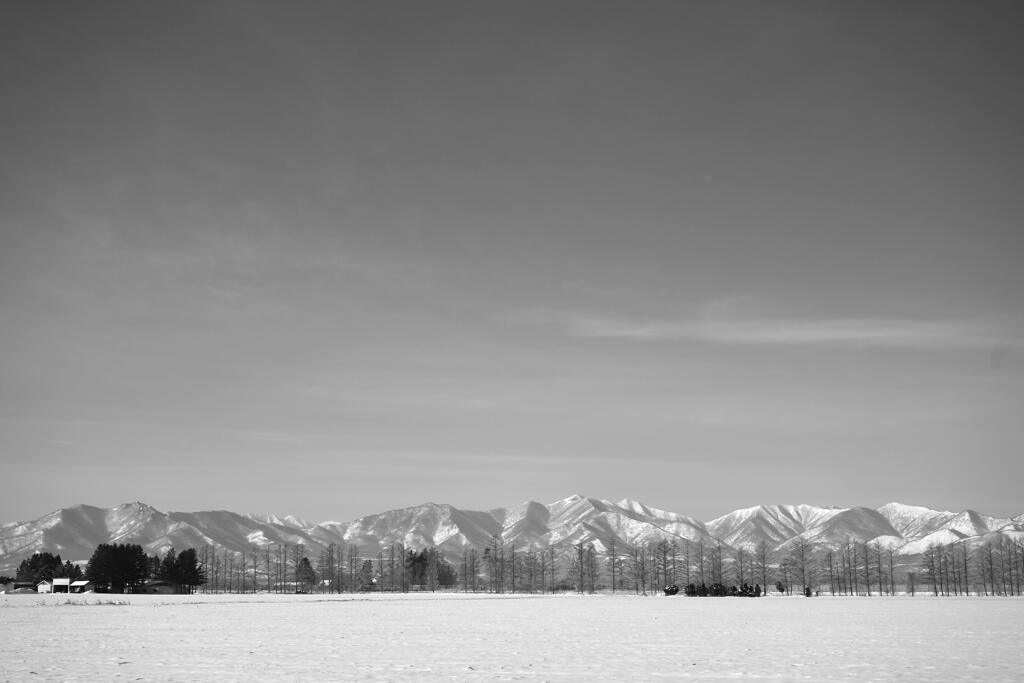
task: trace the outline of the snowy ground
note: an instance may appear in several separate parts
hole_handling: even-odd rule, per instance
[[[126,596],[94,595],[68,596],[0,595],[0,680],[339,680],[479,679],[524,680],[780,679],[791,680],[1024,681],[1024,600],[1009,598],[780,598],[761,599],[610,596],[526,596],[380,594],[367,596],[265,595]]]

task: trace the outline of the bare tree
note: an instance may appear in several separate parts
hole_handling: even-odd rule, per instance
[[[792,570],[804,591],[809,591],[814,578],[813,574],[814,552],[813,546],[805,537],[797,536],[794,540],[787,559],[784,563],[787,571]],[[787,589],[789,585],[787,581]]]
[[[755,547],[755,555],[757,568],[760,576],[760,585],[762,586],[764,593],[767,593],[769,581],[769,559],[770,555],[768,545],[766,541],[763,539],[758,541]]]
[[[541,593],[545,592],[545,561],[544,550],[536,545],[530,544],[528,551],[524,555],[523,570],[526,574],[527,590],[532,593]]]
[[[490,582],[491,592],[498,593],[504,592],[504,573],[505,569],[504,544],[502,538],[497,534],[493,534],[491,540],[491,544],[489,548],[485,549],[485,556]]]
[[[872,595],[871,587],[870,566],[870,561],[867,544],[863,543],[861,546],[861,554],[863,561],[863,568],[864,572],[863,575],[866,592],[868,596]]]
[[[705,551],[703,539],[700,539],[698,543],[698,571],[701,586],[706,586],[705,561]]]
[[[715,545],[710,548],[709,553],[712,581],[718,584],[723,584],[722,547],[721,541],[717,541]]]
[[[258,570],[259,550],[255,545],[251,545],[249,549],[250,558],[250,562],[252,569],[252,593],[258,593]]]
[[[970,590],[969,555],[967,544],[960,544],[960,550],[963,581],[963,591],[965,595],[970,595]]]
[[[227,581],[226,586],[226,592],[232,592],[233,588],[234,568],[234,554],[225,549],[224,551],[225,567],[225,576]]]
[[[647,595],[647,556],[639,542],[634,547],[628,548],[630,561],[629,566],[630,579],[633,583],[633,591],[638,595]]]
[[[1012,557],[1013,565],[1015,568],[1015,591],[1017,596],[1022,595],[1022,584],[1024,584],[1024,538],[1016,538],[1013,543]]]
[[[247,564],[245,551],[239,553],[239,571],[240,577],[239,588],[239,592],[246,593],[246,577]]]
[[[576,575],[577,592],[583,595],[585,588],[585,549],[584,542],[581,541],[575,545],[575,552],[573,564],[573,568]]]
[[[398,589],[404,592],[409,592],[409,580],[407,563],[404,558],[407,556],[405,545],[399,542],[392,542],[390,551],[392,559],[393,569],[392,571],[396,573],[392,580],[397,582]]]
[[[982,574],[988,576],[988,585],[992,595],[1000,595],[1004,594],[1004,583],[1001,579],[1002,564],[1000,555],[994,542],[989,541],[981,547],[982,567]]]
[[[894,579],[894,557],[895,553],[894,548],[890,547],[887,549],[888,559],[888,575],[889,595],[896,595]]]
[[[479,570],[477,550],[472,547],[468,549],[466,569],[467,573],[467,578],[471,583],[472,590],[475,594],[478,590],[477,581]]]
[[[427,555],[426,580],[428,589],[432,592],[436,591],[439,583],[438,568],[438,553],[436,548],[432,547],[427,549]]]
[[[940,573],[941,569],[940,564],[940,546],[936,543],[931,543],[922,556],[923,571],[929,583],[931,583],[934,595],[939,596],[941,584]]]
[[[616,582],[619,559],[617,555],[616,540],[615,536],[613,535],[608,539],[607,546],[608,562],[611,579],[611,585],[612,593],[614,594],[616,590]]]
[[[351,543],[349,546],[348,563],[349,567],[349,584],[350,592],[355,592],[360,585],[357,574],[361,567],[359,560],[359,549],[357,543]]]
[[[858,592],[858,585],[857,581],[858,575],[856,568],[856,552],[855,543],[849,538],[843,547],[843,554],[844,576],[846,580],[850,595],[856,595]]]
[[[787,594],[791,594],[791,583],[793,574],[794,562],[792,555],[787,555],[779,564],[778,571],[781,576],[780,583],[782,587],[782,591]]]
[[[543,550],[538,550],[538,568],[540,579],[540,591],[542,594],[546,592],[548,569],[548,553]]]
[[[516,566],[515,543],[513,542],[510,547],[510,557],[508,565],[509,566],[510,582],[510,592],[514,594],[516,589]]]
[[[868,549],[874,553],[875,563],[875,573],[877,582],[878,594],[881,596],[884,592],[884,572],[882,562],[882,547],[880,543],[876,541],[868,546]]]

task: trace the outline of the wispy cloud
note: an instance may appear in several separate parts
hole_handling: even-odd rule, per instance
[[[783,319],[771,318],[670,320],[641,320],[567,313],[550,313],[533,317],[534,321],[555,325],[571,336],[600,339],[622,339],[653,342],[688,341],[729,345],[813,346],[862,348],[877,347],[942,350],[1016,348],[1024,346],[1024,338],[1019,329],[982,321],[964,320],[936,320],[876,318]]]

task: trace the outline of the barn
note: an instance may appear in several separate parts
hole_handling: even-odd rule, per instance
[[[52,578],[54,579],[44,580],[37,584],[36,589],[38,593],[70,593],[71,578]]]

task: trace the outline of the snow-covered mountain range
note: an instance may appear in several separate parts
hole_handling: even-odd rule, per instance
[[[1024,539],[1024,514],[1011,518],[993,518],[972,511],[946,512],[892,502],[879,508],[823,508],[806,505],[764,505],[738,510],[708,522],[651,507],[629,499],[617,502],[575,495],[549,504],[530,501],[508,508],[479,511],[461,510],[450,505],[430,503],[371,515],[347,522],[330,521],[314,524],[295,517],[215,511],[165,513],[138,501],[106,509],[83,505],[58,510],[33,521],[0,524],[0,571],[9,573],[34,552],[48,551],[73,561],[86,561],[99,543],[137,543],[149,553],[162,553],[172,546],[178,549],[208,545],[236,553],[271,544],[303,544],[312,558],[331,543],[356,544],[364,556],[375,556],[379,547],[398,542],[413,550],[434,545],[454,561],[466,546],[485,548],[495,536],[519,548],[567,548],[581,541],[595,543],[601,551],[613,541],[621,548],[640,542],[665,538],[750,548],[764,540],[772,551],[783,550],[800,538],[832,548],[846,542],[878,542],[910,561],[933,543],[981,543],[1001,537]]]

